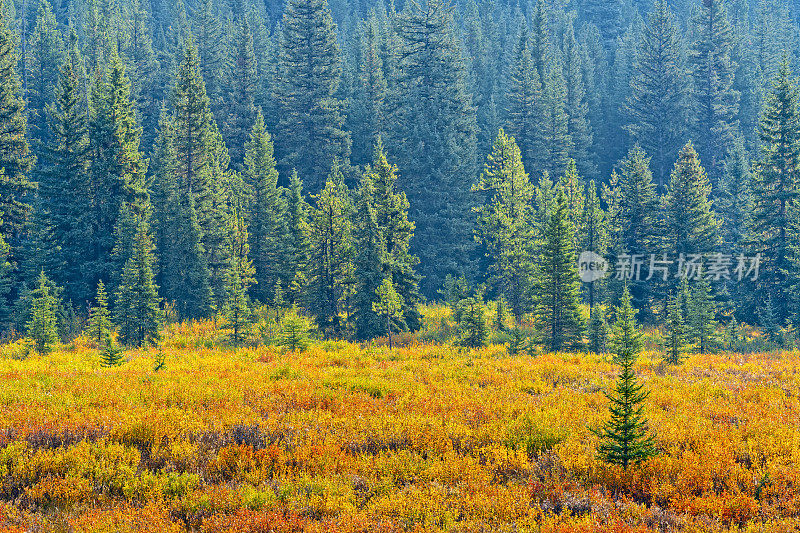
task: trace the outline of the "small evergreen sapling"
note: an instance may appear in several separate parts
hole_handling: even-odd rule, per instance
[[[302,317],[293,309],[284,316],[281,322],[281,330],[279,338],[279,343],[287,352],[301,352],[305,351],[310,342],[308,337],[309,325],[308,321]]]
[[[612,337],[609,343],[611,351],[615,354],[615,362],[623,367],[612,393],[606,393],[607,398],[611,401],[610,409],[611,417],[599,430],[592,430],[600,439],[598,454],[601,460],[607,463],[619,465],[626,469],[632,464],[637,464],[656,455],[654,438],[647,429],[647,422],[644,411],[644,402],[649,394],[642,383],[638,383],[633,371],[634,362],[642,347],[641,334],[636,326],[635,311],[632,306],[630,294],[625,286],[621,304],[616,310],[616,320],[612,328]]]
[[[42,270],[39,277],[37,289],[33,290],[31,318],[27,325],[27,333],[33,341],[35,351],[40,355],[47,354],[58,340],[56,316],[56,301],[50,291],[49,281]]]
[[[115,367],[121,365],[123,361],[123,355],[122,350],[114,341],[110,335],[107,335],[105,341],[105,346],[101,354],[102,366],[108,368]]]
[[[668,300],[667,329],[665,343],[666,354],[665,359],[667,363],[675,365],[680,364],[686,350],[686,325],[681,307],[680,299],[680,295],[675,295]]]
[[[104,340],[110,333],[112,329],[111,315],[108,306],[108,296],[102,280],[98,282],[95,306],[90,308],[88,323],[86,332],[88,337],[99,346],[102,346]]]
[[[376,290],[377,302],[373,302],[372,307],[374,312],[381,316],[385,317],[390,350],[393,349],[392,322],[396,320],[402,320],[403,316],[403,304],[402,297],[397,294],[391,281],[389,278],[385,278],[381,284]]]
[[[489,329],[486,319],[484,306],[479,298],[473,297],[464,300],[459,304],[460,312],[459,328],[461,345],[470,348],[477,348],[485,346],[487,342],[489,334]]]

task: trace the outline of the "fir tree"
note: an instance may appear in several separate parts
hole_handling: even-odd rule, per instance
[[[379,315],[385,317],[386,323],[386,329],[389,340],[389,348],[393,350],[393,332],[394,326],[393,321],[402,320],[403,316],[403,304],[402,297],[395,291],[390,279],[386,278],[376,290],[377,301],[373,303],[373,311]]]
[[[240,16],[232,50],[227,78],[230,82],[227,98],[228,103],[227,118],[223,130],[224,137],[229,147],[232,166],[237,169],[242,169],[247,142],[251,137],[256,119],[255,94],[258,81],[256,59],[253,46],[253,40],[249,25],[245,16]]]
[[[731,58],[733,39],[732,30],[728,20],[723,0],[704,0],[692,21],[695,39],[689,51],[689,66],[694,83],[693,100],[696,111],[695,136],[700,154],[712,176],[712,182],[716,182],[727,152],[732,145],[738,129],[739,93],[733,89],[734,67]]]
[[[289,0],[284,12],[278,55],[278,68],[274,96],[279,112],[278,138],[280,159],[285,170],[297,169],[311,191],[316,192],[323,188],[326,174],[335,159],[346,160],[350,153],[350,135],[344,130],[343,101],[336,95],[341,75],[340,53],[336,38],[336,29],[326,0]]]
[[[567,25],[563,39],[562,68],[565,90],[565,111],[568,118],[567,133],[571,142],[570,158],[574,159],[581,174],[587,177],[596,177],[597,171],[593,156],[590,152],[593,142],[593,131],[588,119],[588,101],[583,80],[582,55],[575,37],[572,25]]]
[[[459,343],[463,346],[474,349],[482,347],[486,345],[489,334],[489,328],[487,324],[485,313],[485,308],[481,300],[476,297],[471,297],[463,300],[459,304],[460,310],[458,324],[460,338]]]
[[[742,252],[747,236],[747,230],[749,223],[749,217],[753,209],[752,201],[750,163],[743,141],[740,137],[735,143],[726,160],[723,174],[719,183],[717,204],[721,220],[721,238],[727,249],[736,252]]]
[[[622,301],[616,312],[617,317],[612,329],[612,337],[609,344],[616,361],[622,368],[613,392],[605,394],[611,402],[610,409],[611,417],[596,434],[600,439],[598,450],[599,458],[605,462],[621,466],[626,469],[632,464],[637,464],[656,455],[654,437],[649,434],[643,405],[649,394],[637,380],[632,368],[641,348],[641,335],[637,329],[634,310],[631,304],[631,297],[626,288],[623,294]]]
[[[544,335],[543,341],[548,351],[556,352],[582,344],[583,322],[579,307],[579,293],[580,289],[574,249],[574,228],[568,218],[567,202],[563,192],[559,191],[555,206],[549,218],[543,237],[544,241],[537,267],[534,289],[535,310]]]
[[[579,226],[582,230],[578,233],[577,249],[583,252],[593,252],[601,257],[605,257],[609,243],[607,217],[600,204],[600,200],[594,180],[592,180],[587,184],[586,193],[584,197],[584,204],[581,211],[582,216]],[[599,280],[584,285],[585,299],[589,306],[590,318],[593,314],[595,306],[601,299],[602,289],[604,285],[603,281]]]
[[[234,347],[238,348],[243,341],[252,322],[252,313],[248,293],[249,287],[257,281],[253,278],[255,271],[248,257],[249,251],[249,238],[245,222],[241,216],[237,214],[234,219],[235,223],[234,239],[230,255],[231,260],[226,273],[226,293],[223,311],[225,318],[225,326],[231,331],[230,339]]]
[[[521,159],[521,152],[513,138],[506,136],[502,128],[495,141],[492,152],[487,158],[484,170],[473,190],[481,197],[477,208],[478,228],[477,237],[485,249],[488,262],[491,286],[508,301],[515,319],[518,323],[529,308],[529,292],[532,279],[533,259],[530,243],[532,239],[531,210],[534,189],[529,180]]]
[[[509,128],[519,146],[523,160],[531,166],[536,159],[536,154],[538,134],[538,121],[543,111],[542,104],[541,83],[531,51],[528,33],[527,24],[523,25],[514,53],[514,61],[511,66],[509,76],[508,108],[507,112]]]
[[[37,288],[32,292],[31,309],[31,317],[27,324],[27,334],[32,340],[34,349],[40,356],[49,352],[58,339],[56,315],[57,305],[56,299],[51,293],[50,282],[42,270],[38,279]]]
[[[286,220],[287,232],[287,276],[289,287],[287,292],[288,302],[294,304],[299,303],[301,294],[304,290],[306,281],[305,277],[309,256],[311,249],[309,220],[309,207],[303,195],[303,184],[295,170],[290,176],[287,198]]]
[[[30,38],[28,56],[30,60],[27,66],[28,91],[27,98],[28,121],[31,137],[40,142],[48,142],[48,132],[45,109],[55,98],[55,90],[59,75],[59,68],[64,59],[64,44],[50,3],[45,0],[41,0],[39,4],[35,27]]]
[[[682,46],[675,18],[666,0],[657,0],[652,10],[639,42],[634,72],[631,82],[631,92],[626,108],[630,121],[626,128],[631,136],[647,153],[652,155],[652,169],[660,189],[665,185],[670,166],[675,159],[688,128],[688,88],[684,71],[684,60],[682,56]]]
[[[105,338],[110,335],[113,327],[109,310],[108,296],[102,280],[98,282],[95,300],[95,305],[90,308],[89,317],[87,325],[86,333],[98,346],[102,345]]]

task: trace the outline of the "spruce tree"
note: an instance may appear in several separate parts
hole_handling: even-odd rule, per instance
[[[193,25],[193,33],[196,37],[200,73],[206,85],[206,89],[212,108],[215,113],[222,109],[222,98],[225,73],[225,38],[224,29],[219,14],[219,4],[213,0],[200,0]]]
[[[593,155],[590,151],[593,143],[593,130],[588,118],[588,101],[583,79],[583,57],[574,33],[572,25],[567,25],[563,38],[562,53],[562,72],[565,89],[565,111],[568,118],[567,133],[571,142],[570,156],[576,163],[581,175],[593,178],[597,176],[597,170]]]
[[[304,352],[310,343],[308,336],[309,329],[309,325],[308,321],[297,313],[296,309],[293,309],[284,316],[281,322],[281,330],[279,338],[279,344],[287,351],[293,353]]]
[[[136,214],[136,228],[130,248],[132,252],[123,267],[115,302],[115,322],[119,328],[120,338],[123,343],[138,346],[157,341],[159,337],[159,330],[162,320],[162,313],[159,306],[160,300],[153,276],[153,246],[148,222],[149,210],[146,205],[137,205],[133,210]],[[147,200],[137,200],[141,204]]]
[[[480,298],[476,297],[470,297],[460,302],[459,305],[460,310],[458,323],[458,327],[460,336],[459,341],[460,345],[474,349],[482,347],[486,345],[489,335],[489,329],[485,314],[485,308]]]
[[[577,236],[577,249],[581,252],[592,252],[601,257],[605,257],[609,246],[608,226],[607,215],[602,209],[594,180],[591,180],[587,185],[583,208],[581,212],[582,216],[579,226],[581,230]],[[589,307],[590,319],[593,315],[595,306],[602,300],[602,291],[605,285],[605,280],[597,280],[597,281],[585,284],[583,288],[585,300]]]
[[[716,329],[717,323],[715,319],[716,313],[716,307],[711,294],[711,289],[710,285],[706,279],[701,279],[695,286],[691,293],[688,305],[689,310],[688,319],[690,330],[690,334],[700,354],[704,354],[709,353],[717,344]]]
[[[531,51],[527,25],[524,23],[514,51],[513,62],[510,67],[507,98],[508,102],[508,129],[514,137],[520,149],[522,158],[528,165],[532,165],[536,159],[539,117],[542,111],[542,102],[541,83]]]
[[[403,316],[403,304],[402,297],[395,291],[392,283],[389,278],[385,278],[376,291],[377,301],[373,303],[373,311],[379,315],[385,317],[385,324],[388,337],[390,350],[393,349],[393,330],[395,326],[392,321],[402,320]]]
[[[107,335],[105,339],[105,344],[101,354],[101,366],[108,368],[116,367],[121,365],[123,361],[122,349],[116,344],[110,335]]]
[[[289,0],[284,11],[278,54],[278,70],[274,92],[279,114],[278,137],[279,159],[286,173],[293,168],[302,176],[308,188],[315,193],[323,188],[326,174],[337,157],[341,162],[350,156],[350,136],[342,127],[344,123],[343,104],[337,93],[341,75],[340,51],[336,39],[336,27],[326,0]]]
[[[751,180],[750,163],[743,139],[739,137],[726,158],[724,171],[719,183],[717,204],[721,220],[721,238],[727,249],[735,252],[742,252],[747,236],[747,230],[749,223],[749,217],[753,209],[751,189]]]
[[[490,275],[489,282],[496,293],[502,295],[508,302],[515,319],[518,323],[525,312],[529,310],[529,293],[532,280],[533,262],[531,245],[533,230],[531,222],[534,191],[523,166],[520,150],[512,137],[508,137],[501,128],[496,139],[491,153],[487,158],[484,170],[473,190],[479,197],[477,211],[477,237],[485,249]]]
[[[351,281],[351,264],[354,252],[352,236],[352,204],[349,192],[338,167],[335,163],[323,192],[316,196],[316,206],[313,210],[309,221],[311,246],[308,267],[309,274],[307,298],[308,309],[312,313],[319,328],[327,338],[341,334],[345,328],[340,315],[343,309],[345,292]]]
[[[579,308],[580,290],[574,246],[574,228],[569,220],[567,202],[563,192],[559,191],[554,209],[545,228],[543,236],[544,241],[537,267],[534,288],[535,311],[543,333],[543,343],[548,351],[555,352],[581,345],[583,340],[583,322]]]
[[[631,93],[625,106],[629,119],[626,129],[636,143],[652,156],[652,169],[659,188],[664,188],[670,167],[675,159],[688,130],[688,91],[681,40],[677,24],[666,0],[657,0],[650,14],[639,41],[633,76],[631,80]]]
[[[309,207],[303,195],[303,184],[296,171],[290,175],[289,186],[286,196],[286,220],[287,234],[286,247],[288,260],[287,265],[287,278],[289,285],[286,295],[288,303],[297,304],[301,301],[301,295],[305,288],[307,267],[311,249],[309,219]]]
[[[752,185],[753,189],[753,208],[748,240],[754,253],[761,252],[765,263],[758,281],[758,300],[765,301],[769,295],[775,307],[776,320],[781,324],[790,314],[789,281],[793,274],[789,250],[792,244],[793,235],[789,228],[791,223],[791,206],[800,199],[800,112],[798,108],[798,90],[790,70],[788,60],[784,58],[775,80],[761,119],[760,128],[761,150],[760,158],[755,165]]]
[[[694,89],[692,95],[696,116],[694,128],[698,150],[712,177],[712,183],[716,183],[727,152],[733,144],[738,128],[739,93],[733,89],[734,73],[735,66],[731,59],[733,35],[724,4],[724,0],[703,0],[692,22],[695,39],[689,51],[689,64]]]
[[[626,287],[623,293],[621,304],[616,311],[617,318],[612,328],[612,335],[609,345],[617,363],[622,367],[618,380],[612,392],[606,394],[611,403],[610,408],[610,419],[595,434],[599,437],[598,456],[604,462],[621,466],[626,469],[632,464],[637,464],[656,455],[654,437],[649,434],[643,405],[650,392],[644,390],[644,384],[638,382],[633,371],[633,366],[641,347],[641,335],[636,326],[635,311],[631,304],[631,297]]]
[[[681,306],[679,295],[669,297],[668,302],[666,324],[666,336],[664,340],[664,347],[666,352],[665,359],[667,363],[675,365],[680,364],[681,360],[686,349],[686,323]]]
[[[535,168],[547,171],[552,176],[561,175],[566,169],[574,144],[569,132],[570,123],[566,108],[567,87],[563,76],[562,65],[558,58],[552,58],[547,64],[543,80],[542,99],[543,115],[540,119],[536,153],[537,157],[533,163]]]
[[[410,203],[410,215],[416,226],[414,252],[421,259],[422,293],[431,296],[440,288],[447,274],[457,275],[470,268],[472,244],[469,189],[477,168],[477,130],[476,111],[467,87],[466,70],[455,33],[452,11],[443,0],[430,0],[422,4],[413,0],[405,3],[404,10],[396,16],[397,51],[399,59],[388,104],[391,130],[388,144],[394,153],[403,154],[402,184]]]
[[[36,289],[32,292],[31,307],[31,317],[26,327],[28,337],[32,339],[34,349],[40,356],[49,352],[58,339],[56,315],[57,305],[56,298],[51,294],[50,282],[42,270],[39,276]]]
[[[113,327],[109,307],[108,296],[102,280],[98,282],[95,300],[95,305],[90,308],[89,317],[87,325],[86,333],[88,337],[99,346],[101,346],[105,338],[110,335]]]
[[[27,65],[27,104],[29,128],[32,138],[39,142],[45,142],[49,140],[45,108],[55,99],[55,91],[59,75],[59,69],[64,59],[64,43],[51,6],[47,0],[40,0],[35,25],[30,40],[28,53],[29,61]]]
[[[256,283],[252,291],[253,298],[263,303],[273,302],[275,286],[281,283],[287,284],[292,281],[289,265],[291,251],[287,249],[286,205],[282,193],[282,189],[278,187],[278,176],[273,155],[273,146],[271,138],[265,127],[263,116],[259,111],[245,149],[243,178],[248,189],[250,201],[247,207],[247,220],[250,236],[250,250],[255,272],[254,278]]]
[[[419,291],[420,277],[415,270],[420,263],[419,258],[411,252],[411,242],[415,234],[415,224],[409,220],[409,202],[404,192],[398,190],[398,167],[389,163],[380,137],[375,144],[372,164],[365,173],[374,184],[374,204],[376,220],[386,254],[384,269],[391,278],[393,286],[403,301],[403,317],[402,326],[404,330],[417,331],[421,325],[421,315],[418,308],[421,298]]]
[[[230,330],[230,339],[234,347],[238,348],[244,340],[252,321],[252,314],[248,292],[250,286],[257,282],[254,278],[255,271],[248,257],[249,251],[249,238],[245,221],[241,215],[236,214],[235,219],[234,239],[230,255],[231,260],[226,273],[226,291],[223,312],[225,319],[225,327]]]
[[[46,108],[49,127],[49,143],[43,148],[40,163],[39,193],[52,224],[54,248],[58,250],[60,268],[52,274],[57,282],[65,286],[67,298],[77,301],[85,301],[90,297],[92,286],[86,281],[85,263],[94,251],[90,245],[93,226],[92,207],[92,183],[88,171],[89,165],[87,100],[82,83],[85,77],[80,54],[74,47],[61,66],[53,104]]]
[[[375,206],[375,187],[369,173],[365,173],[358,191],[354,225],[355,251],[354,266],[356,277],[353,306],[353,314],[356,338],[364,340],[378,336],[383,330],[383,322],[374,308],[379,301],[378,291],[385,279],[384,269],[387,263],[386,252],[383,236],[378,224]]]
[[[712,209],[712,203],[709,197],[711,193],[711,186],[691,141],[683,147],[673,169],[668,187],[662,201],[664,216],[662,235],[664,249],[676,254],[688,254],[707,253],[713,251],[719,243],[720,222]]]
[[[251,136],[256,120],[255,94],[257,87],[257,67],[252,34],[246,17],[241,15],[237,24],[236,34],[233,39],[234,45],[231,50],[231,60],[228,67],[229,72],[226,78],[231,81],[227,96],[227,119],[224,124],[223,135],[230,150],[231,164],[235,169],[242,169],[245,155],[246,145]]]
[[[14,34],[8,27],[4,17],[0,17],[0,167],[3,171],[0,181],[0,223],[4,240],[10,245],[12,264],[17,259],[22,227],[30,210],[28,195],[35,187],[28,177],[35,160],[31,152],[26,136],[27,123],[21,81],[16,70],[18,59]]]

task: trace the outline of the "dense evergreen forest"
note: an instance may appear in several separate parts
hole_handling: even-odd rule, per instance
[[[603,308],[617,304],[626,284],[613,277],[581,285],[575,261],[582,250],[610,258],[724,254],[730,268],[712,279],[701,275],[688,284],[667,275],[629,286],[640,321],[690,323],[701,342],[719,324],[758,324],[769,334],[800,324],[800,116],[797,81],[799,4],[782,0],[397,0],[81,0],[5,0],[0,31],[0,212],[1,220],[0,318],[9,334],[54,320],[65,337],[88,316],[91,324],[113,319],[124,342],[137,345],[156,337],[161,321],[222,316],[237,336],[255,305],[303,309],[326,337],[367,338],[420,327],[419,302],[446,299],[467,323],[476,304],[493,299],[519,322],[532,316],[548,348],[570,349],[604,328]],[[733,274],[739,256],[761,256],[760,276],[743,280]]]

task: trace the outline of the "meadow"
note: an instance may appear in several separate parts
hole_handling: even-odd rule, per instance
[[[18,344],[5,345],[0,354],[0,532],[84,531],[89,532],[398,532],[402,531],[505,532],[786,532],[800,529],[800,352],[692,355],[681,366],[665,366],[658,351],[646,351],[635,368],[651,394],[645,406],[661,455],[627,471],[600,463],[595,456],[597,438],[590,430],[608,417],[605,391],[616,378],[617,367],[600,354],[526,354],[510,357],[502,344],[473,351],[441,344],[413,342],[391,351],[380,343],[315,342],[305,353],[287,353],[270,346],[234,350],[216,345],[214,325],[207,322],[171,326],[160,347],[126,352],[123,366],[101,369],[99,351],[80,338],[44,356],[17,357]],[[163,369],[153,370],[160,351],[166,360]]]

